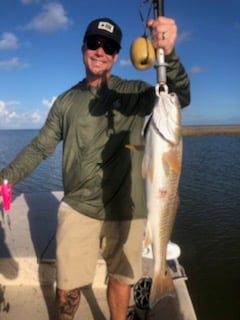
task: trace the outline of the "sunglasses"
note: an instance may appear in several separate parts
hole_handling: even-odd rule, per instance
[[[96,38],[91,37],[87,38],[85,43],[86,43],[87,48],[91,50],[96,50],[101,47],[107,55],[112,55],[118,52],[119,50],[119,48],[117,44],[110,40],[104,40],[97,38]]]

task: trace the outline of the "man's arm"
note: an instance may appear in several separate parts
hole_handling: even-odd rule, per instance
[[[179,99],[181,106],[183,107],[187,106],[190,102],[190,83],[189,78],[175,50],[173,50],[171,54],[167,55],[165,58],[167,64],[167,82],[169,90],[169,92],[175,92],[177,95]]]

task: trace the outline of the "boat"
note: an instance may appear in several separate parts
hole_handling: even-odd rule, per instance
[[[0,209],[0,239],[0,320],[15,320],[21,318],[39,320],[48,319],[57,320],[55,312],[55,275],[56,271],[55,264],[55,236],[58,206],[63,194],[60,190],[55,192],[37,192],[14,195],[10,211],[5,213]],[[152,311],[156,315],[150,319],[161,319],[182,320],[197,320],[196,315],[187,286],[187,276],[177,254],[168,259],[177,294],[177,298],[163,298]],[[93,285],[82,289],[83,297],[75,318],[89,320],[105,320],[110,318],[106,299],[106,269],[104,260],[99,256]],[[127,319],[147,319],[146,301],[152,273],[153,261],[151,249],[143,250],[143,276],[133,288]],[[9,215],[7,220],[5,214]]]

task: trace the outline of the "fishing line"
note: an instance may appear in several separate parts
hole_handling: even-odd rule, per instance
[[[144,32],[143,35],[145,37],[147,37],[147,30],[146,21],[149,20],[150,16],[153,6],[152,1],[150,0],[142,0],[144,1],[140,4],[139,9],[139,11],[140,19],[143,25]],[[144,20],[143,12],[143,8],[146,3],[147,3],[150,2],[150,5],[147,12],[146,17]]]

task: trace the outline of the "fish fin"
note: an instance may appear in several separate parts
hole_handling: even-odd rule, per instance
[[[151,161],[150,170],[150,179],[151,183],[153,183],[154,177],[154,172],[155,174],[154,169],[154,165],[153,161]]]
[[[150,181],[153,182],[154,174],[154,168],[153,161],[149,159],[149,157],[147,158],[146,154],[143,158],[142,163],[142,178],[145,179],[147,175],[148,171],[149,173]]]
[[[154,169],[154,163],[153,159],[148,156],[147,156],[148,158],[146,159],[146,156],[144,156],[142,168],[142,171],[143,175],[142,173],[143,178],[146,178],[148,172],[149,176],[149,178],[151,182],[152,183],[153,183],[155,170]]]
[[[143,243],[144,248],[146,248],[150,245],[151,245],[153,241],[152,238],[152,233],[148,222],[145,229],[145,234],[144,238]]]
[[[176,291],[171,274],[171,273],[168,267],[166,267],[165,272],[154,273],[152,281],[152,283],[149,300],[149,304],[150,308],[152,308],[163,298],[167,296],[175,297],[176,295]]]
[[[164,159],[169,165],[175,173],[180,174],[181,172],[181,162],[179,158],[176,150],[171,150],[163,154],[164,158]]]
[[[143,151],[144,149],[144,145],[135,145],[127,144],[126,143],[125,148],[132,150],[139,151]]]
[[[147,173],[146,166],[146,159],[144,155],[142,162],[142,178],[145,179],[146,177],[146,171]]]

